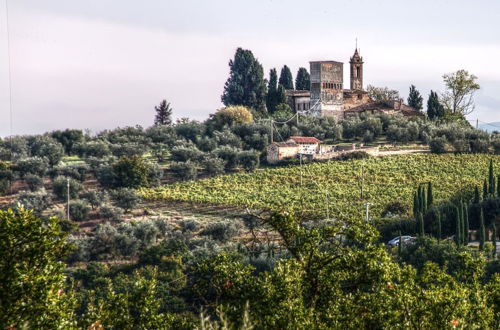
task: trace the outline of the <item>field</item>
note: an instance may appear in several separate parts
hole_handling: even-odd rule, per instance
[[[468,155],[453,155],[413,154],[405,155],[338,162],[316,163],[300,166],[260,170],[253,173],[241,173],[194,181],[183,182],[164,186],[154,189],[145,189],[140,192],[149,200],[185,201],[204,204],[233,206],[275,210],[291,210],[305,213],[310,216],[346,220],[364,219],[365,202],[371,203],[370,214],[377,217],[388,203],[394,201],[401,201],[411,210],[413,192],[419,183],[433,182],[434,200],[444,199],[462,191],[471,190],[474,185],[481,185],[488,174],[489,159],[493,160],[496,169],[500,163],[500,156],[482,154]],[[364,181],[362,177],[362,166],[364,170]],[[365,194],[361,197],[361,186]]]

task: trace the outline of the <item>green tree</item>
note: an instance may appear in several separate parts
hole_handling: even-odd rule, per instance
[[[489,169],[489,178],[488,183],[489,181],[488,188],[488,192],[491,197],[494,197],[495,193],[495,181],[493,165],[493,160],[490,160]]]
[[[468,209],[467,204],[464,203],[462,206],[463,208],[463,213],[464,221],[463,225],[464,225],[463,233],[464,237],[463,236],[464,241],[464,245],[466,245],[467,246],[469,242],[469,231],[470,227],[469,222]]]
[[[439,100],[438,94],[435,92],[431,90],[427,103],[427,114],[428,118],[432,120],[441,118],[445,115],[443,106],[442,105]]]
[[[480,89],[479,85],[476,81],[477,77],[465,70],[459,70],[453,73],[443,75],[444,82],[447,89],[442,97],[442,101],[445,108],[449,112],[463,115],[467,115],[474,111],[475,107],[473,96],[476,91]]]
[[[495,223],[493,223],[492,228],[492,236],[493,254],[493,258],[496,258],[497,250],[497,244],[496,242],[497,232]]]
[[[480,217],[479,236],[479,249],[482,250],[484,249],[485,240],[486,238],[486,234],[484,220],[484,213],[482,207],[481,208],[480,213]]]
[[[271,113],[275,111],[275,108],[278,103],[278,92],[277,73],[275,68],[271,68],[269,76],[270,75],[267,92],[267,102],[266,100],[267,110]]]
[[[459,208],[455,208],[455,225],[456,223],[455,232],[455,241],[457,245],[458,246],[462,245],[462,227],[461,220],[460,209]]]
[[[286,89],[292,90],[294,89],[293,80],[292,74],[290,68],[286,65],[284,65],[280,72],[280,76],[279,79],[278,84],[282,86]]]
[[[253,116],[249,108],[242,106],[228,106],[218,110],[212,117],[216,124],[217,128],[221,128],[225,125],[231,126],[233,125],[253,122]]]
[[[234,105],[242,105],[253,109],[262,114],[266,114],[266,83],[264,76],[262,65],[257,61],[251,51],[238,48],[235,54],[234,60],[230,60],[229,64],[230,70],[230,76],[226,82],[224,87],[224,91],[221,99],[225,106]]]
[[[410,106],[418,110],[424,109],[423,108],[423,98],[420,93],[413,84],[412,86],[411,84],[409,91],[409,95],[407,101],[409,106]]]
[[[475,186],[473,202],[474,203],[476,204],[480,202],[481,199],[478,186]]]
[[[421,212],[418,216],[418,222],[419,236],[424,236],[425,234],[424,222],[422,213]]]
[[[112,165],[112,170],[114,178],[114,187],[125,187],[136,188],[146,186],[149,184],[149,180],[150,166],[145,159],[140,156],[131,156],[129,157],[123,157],[119,159],[116,163]]]
[[[442,236],[442,225],[441,216],[441,212],[437,212],[436,216],[437,218],[437,239],[440,240],[441,240]]]
[[[295,88],[298,90],[310,90],[310,76],[306,68],[300,67],[297,73],[297,74],[295,82]]]
[[[427,188],[427,207],[430,208],[432,206],[433,202],[433,197],[432,182],[429,182]]]
[[[141,199],[140,195],[134,190],[129,188],[121,188],[114,191],[112,195],[115,201],[115,206],[122,208],[126,213],[133,209],[137,206]]]
[[[483,186],[483,200],[486,200],[488,197],[488,191],[489,193],[488,185],[486,179],[484,179]]]
[[[51,218],[46,221],[34,216],[32,212],[20,209],[15,212],[11,210],[0,210],[0,328],[52,329],[74,328],[72,308],[73,309],[71,293],[65,293],[65,265],[61,261],[67,254],[69,247],[66,241],[66,234],[60,229],[57,218]]]
[[[399,92],[396,90],[392,90],[387,87],[377,87],[370,85],[367,86],[367,91],[370,97],[375,101],[389,101],[398,100],[400,99]]]
[[[156,116],[155,114],[154,124],[157,125],[171,125],[172,123],[172,114],[173,110],[171,107],[170,103],[168,102],[164,99],[165,100],[162,100],[158,106],[155,106]]]
[[[70,155],[74,153],[73,146],[83,141],[84,137],[82,130],[72,129],[67,129],[63,131],[59,130],[50,133],[53,138],[63,145],[66,154]]]

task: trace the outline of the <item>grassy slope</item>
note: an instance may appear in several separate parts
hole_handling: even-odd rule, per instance
[[[313,216],[326,217],[326,191],[329,195],[329,208],[330,216],[345,219],[361,219],[364,215],[364,203],[368,201],[373,204],[371,214],[378,215],[389,202],[398,200],[406,204],[411,210],[412,196],[417,184],[432,181],[434,186],[434,199],[438,200],[446,198],[476,184],[480,185],[487,176],[489,159],[493,159],[496,169],[500,163],[500,156],[480,154],[476,155],[451,155],[414,154],[381,158],[373,158],[365,160],[365,199],[361,201],[360,194],[361,160],[310,164],[302,167],[296,166],[291,167],[261,170],[251,174],[243,173],[169,185],[156,189],[148,189],[141,191],[148,199],[189,201],[201,203],[272,209],[291,209],[305,212]]]

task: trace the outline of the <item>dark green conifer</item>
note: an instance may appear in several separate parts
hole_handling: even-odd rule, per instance
[[[497,197],[500,197],[500,175],[497,175],[497,182],[496,186],[497,190],[496,194],[497,192]]]
[[[413,214],[415,219],[417,219],[417,217],[419,210],[419,202],[417,192],[414,192],[413,199]]]
[[[441,213],[439,212],[437,212],[437,239],[440,240],[441,240],[442,234],[442,230],[441,217]]]
[[[469,226],[468,213],[468,209],[467,204],[464,203],[463,206],[463,217],[464,223],[463,221],[464,226],[463,233],[464,245],[466,245],[467,246],[469,242]]]
[[[484,247],[486,236],[484,221],[483,209],[481,207],[480,214],[480,219],[479,238],[479,248],[481,251],[485,248]]]
[[[483,200],[486,200],[488,197],[488,185],[486,180],[485,178],[483,185]]]
[[[433,195],[432,186],[432,182],[429,182],[427,188],[427,207],[430,208],[433,203]]]
[[[493,252],[493,256],[494,260],[496,257],[497,251],[496,253],[497,248],[496,239],[497,234],[496,227],[496,226],[493,222],[492,231],[492,238]]]
[[[473,203],[476,204],[480,202],[480,195],[478,186],[475,186],[474,196]]]
[[[455,221],[456,225],[455,236],[455,241],[457,245],[461,245],[462,240],[461,237],[461,225],[460,216],[460,212],[459,208],[455,208]]]
[[[495,182],[493,166],[493,162],[494,161],[490,160],[489,169],[489,178],[488,191],[490,196],[494,196],[495,190]]]
[[[398,251],[398,255],[401,256],[403,242],[402,239],[401,231],[399,231],[399,238]]]
[[[266,102],[267,108],[270,113],[274,112],[276,107],[278,104],[278,95],[277,72],[275,68],[270,69],[269,80],[267,94],[267,98]]]
[[[284,87],[285,89],[292,90],[294,89],[294,85],[293,81],[292,74],[289,67],[285,64],[281,70],[279,79],[278,83]]]
[[[420,213],[418,217],[419,233],[419,235],[423,237],[425,234],[424,222],[422,213]]]

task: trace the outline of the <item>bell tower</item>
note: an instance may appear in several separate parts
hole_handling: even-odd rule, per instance
[[[363,90],[363,58],[359,55],[357,47],[356,48],[354,54],[350,59],[350,89],[353,90]]]

